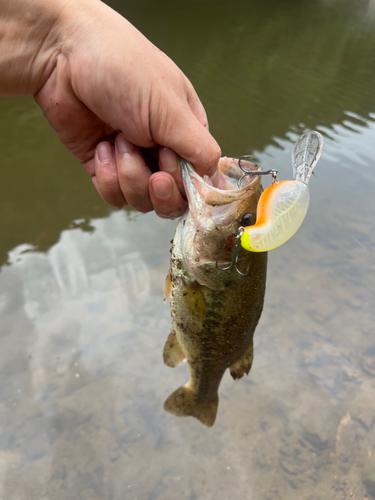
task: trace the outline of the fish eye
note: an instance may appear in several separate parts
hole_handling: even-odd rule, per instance
[[[241,222],[241,226],[246,227],[250,226],[254,224],[253,219],[253,215],[250,213],[243,215]]]

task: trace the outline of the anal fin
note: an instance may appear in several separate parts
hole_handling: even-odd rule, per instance
[[[179,344],[175,333],[173,329],[168,337],[164,347],[163,354],[163,359],[165,364],[170,367],[174,367],[179,365],[183,360],[185,356]]]
[[[229,367],[230,373],[234,380],[238,380],[238,379],[242,378],[245,373],[248,374],[251,368],[253,359],[253,341],[249,346],[241,357]]]

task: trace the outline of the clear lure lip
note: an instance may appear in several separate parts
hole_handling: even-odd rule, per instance
[[[314,169],[322,153],[324,145],[324,140],[322,135],[316,131],[308,131],[301,135],[294,144],[291,157],[292,157],[293,179],[299,181],[303,182],[307,185]],[[241,160],[250,160],[251,156],[245,155],[239,158],[238,163],[239,167],[244,174],[238,181],[238,186],[240,189],[243,179],[250,175],[271,175],[276,182],[278,171],[276,170],[258,171],[247,171],[241,164]]]
[[[322,135],[316,131],[308,131],[299,137],[295,143],[292,152],[292,156],[293,180],[300,181],[308,184],[313,171],[322,153],[324,145],[324,140]]]

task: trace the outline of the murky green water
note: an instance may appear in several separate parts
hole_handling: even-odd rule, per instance
[[[0,158],[2,178],[0,185],[0,388],[0,499],[5,500],[114,500],[239,499],[260,500],[375,499],[375,267],[373,258],[350,237],[336,216],[373,257],[375,253],[375,3],[371,1],[237,1],[191,0],[155,2],[140,0],[111,4],[175,60],[193,82],[208,112],[211,129],[226,155],[254,154],[264,168],[278,167],[281,179],[291,178],[290,155],[293,140],[308,127],[323,132],[327,145],[316,172],[326,197],[313,177],[310,185],[311,205],[305,224],[288,244],[270,253],[265,310],[255,335],[255,360],[249,377],[234,384],[228,373],[221,384],[218,417],[212,430],[191,419],[177,419],[163,411],[163,402],[173,389],[187,380],[187,365],[172,370],[162,364],[162,349],[170,327],[169,309],[162,304],[162,291],[175,223],[107,207],[94,192],[89,178],[58,142],[31,98],[0,99]]]

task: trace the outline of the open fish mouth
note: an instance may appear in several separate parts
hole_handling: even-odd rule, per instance
[[[231,191],[240,191],[247,188],[255,181],[257,177],[249,175],[247,179],[245,176],[239,188],[239,181],[243,176],[243,172],[239,167],[239,159],[224,157],[219,160],[214,180],[203,178],[207,183],[220,190]],[[261,170],[260,166],[251,162],[242,160],[242,167],[249,171],[257,171]]]
[[[247,175],[243,180],[239,189],[238,182],[243,176],[243,171],[239,168],[238,159],[224,157],[220,158],[214,178],[212,179],[206,175],[202,177],[196,172],[191,164],[185,160],[181,159],[182,174],[185,188],[188,196],[193,190],[191,184],[193,184],[195,188],[207,204],[217,203],[217,198],[221,198],[221,193],[226,195],[222,201],[226,203],[230,203],[242,193],[245,192],[255,184],[259,183],[259,176]],[[248,161],[242,161],[242,166],[249,171],[260,171],[261,167]]]
[[[202,285],[206,285],[213,289],[224,286],[231,273],[223,273],[216,268],[216,261],[223,262],[230,262],[233,248],[233,239],[242,223],[243,215],[250,215],[255,221],[257,203],[262,190],[259,175],[248,175],[243,180],[242,187],[238,189],[238,182],[244,174],[239,167],[237,159],[222,157],[219,162],[216,175],[213,181],[207,176],[201,177],[195,171],[192,165],[185,160],[181,160],[182,177],[189,204],[189,210],[183,219],[179,233],[180,237],[180,246],[185,264],[191,275]],[[249,171],[257,171],[261,170],[259,166],[249,162],[240,162]],[[238,282],[238,276],[233,276],[233,282]]]
[[[256,191],[260,188],[260,180],[259,176],[248,175],[243,179],[241,188],[238,187],[238,183],[243,174],[238,164],[238,160],[233,158],[224,157],[219,160],[216,173],[213,180],[206,175],[202,177],[196,172],[191,164],[181,158],[181,165],[183,181],[189,204],[189,211],[197,226],[203,224],[204,219],[217,226],[224,226],[229,224],[235,220],[241,211],[241,206],[246,204],[246,200]],[[242,161],[242,165],[249,171],[261,171],[260,166],[247,161]]]

